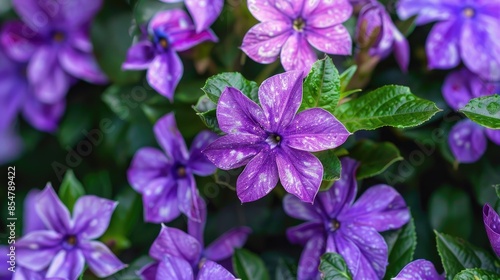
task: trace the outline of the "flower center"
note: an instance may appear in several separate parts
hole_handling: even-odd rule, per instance
[[[279,145],[282,139],[282,137],[281,136],[277,134],[271,133],[266,140],[266,144],[267,143],[272,147],[270,148],[274,148]]]
[[[328,227],[328,231],[333,232],[334,232],[340,228],[340,222],[336,219],[332,219],[327,226]]]
[[[472,18],[475,14],[475,12],[473,8],[469,7],[468,7],[464,9],[463,10],[463,15],[468,18]]]
[[[186,176],[187,172],[186,173],[186,168],[183,166],[178,166],[176,170],[177,176],[180,178],[182,178]]]
[[[59,43],[65,40],[66,37],[64,33],[60,31],[57,31],[53,33],[52,37],[53,41],[57,42],[58,43]]]
[[[69,235],[65,238],[63,247],[67,249],[70,249],[74,247],[77,243],[77,239],[75,235]]]
[[[166,38],[162,38],[159,40],[159,44],[162,48],[166,49],[169,45],[168,40],[167,42]]]
[[[293,22],[293,27],[296,31],[301,32],[302,32],[305,27],[305,25],[306,25],[304,20],[303,19],[299,17],[300,18],[295,19]]]

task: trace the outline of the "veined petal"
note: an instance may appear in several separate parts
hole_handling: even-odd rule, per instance
[[[100,242],[96,241],[90,241],[82,243],[80,246],[86,261],[90,269],[94,274],[100,278],[108,277],[109,276],[126,267],[126,265],[119,260],[111,251],[107,246]]]
[[[500,257],[500,217],[495,211],[489,204],[485,204],[483,208],[483,220],[485,227],[487,235],[490,241],[490,243],[496,255]]]
[[[180,212],[178,202],[176,181],[172,178],[158,178],[149,183],[144,190],[143,195],[144,219],[149,222],[158,223],[165,222],[169,222],[179,216]]]
[[[201,176],[207,176],[212,174],[216,171],[216,167],[202,152],[209,144],[215,141],[218,137],[214,132],[206,130],[200,132],[195,138],[192,143],[190,148],[188,166],[192,170],[194,174]]]
[[[426,51],[428,59],[428,67],[431,69],[447,69],[456,67],[460,62],[460,57],[458,45],[459,33],[458,34],[457,24],[454,20],[436,23],[428,35],[426,43]]]
[[[274,153],[269,149],[262,149],[247,165],[243,171],[238,177],[236,189],[237,194],[242,203],[258,200],[268,194],[278,183],[278,170]]]
[[[349,239],[340,231],[338,231],[334,233],[333,232],[332,237],[334,241],[336,250],[338,251],[333,252],[340,254],[344,259],[350,271],[353,276],[353,279],[358,279],[356,278],[361,265],[361,261],[362,255],[359,248]],[[379,279],[374,274],[375,278],[366,278],[369,279]],[[359,278],[360,279],[364,278]]]
[[[154,127],[154,131],[156,139],[160,145],[166,153],[170,158],[176,161],[182,161],[188,159],[189,154],[188,152],[183,138],[177,127],[174,113],[169,113],[161,118],[155,123]]]
[[[283,208],[286,213],[290,216],[295,218],[307,221],[321,221],[323,217],[320,213],[318,208],[314,205],[304,202],[295,196],[287,193],[283,199]]]
[[[290,19],[278,10],[275,5],[274,0],[248,0],[248,9],[256,19],[263,22],[276,20],[287,21]]]
[[[393,188],[387,185],[380,184],[372,187],[365,191],[357,201],[353,204],[351,208],[339,216],[339,220],[348,220],[357,224],[375,228],[378,231],[383,231],[397,229],[407,223],[410,219],[410,213],[402,196]]]
[[[155,148],[146,147],[142,148],[136,152],[127,173],[128,180],[131,186],[139,193],[143,193],[145,189],[151,181],[160,177],[163,175],[165,170],[169,170],[171,166],[171,162],[166,158],[162,151]]]
[[[457,161],[461,163],[473,163],[480,159],[486,150],[487,146],[487,140],[484,132],[484,128],[477,124],[467,119],[461,121],[454,125],[449,134],[448,143],[453,154]]]
[[[315,197],[318,192],[323,176],[323,167],[320,161],[314,156],[308,152],[301,151],[288,148],[283,146],[276,152],[276,162],[278,169],[280,181],[286,191],[294,195],[304,202],[313,203]]]
[[[201,251],[201,246],[195,238],[180,230],[162,225],[162,228],[159,235],[153,243],[149,251],[149,255],[156,260],[163,260],[164,256],[168,255],[186,260],[191,265],[195,265],[200,257]]]
[[[222,266],[214,262],[206,259],[198,274],[196,279],[199,280],[232,280],[236,279],[231,273]]]
[[[398,2],[397,9],[398,14],[401,19],[405,20],[411,17],[411,16],[418,15],[416,22],[417,24],[422,25],[434,21],[440,21],[448,19],[453,15],[453,7],[449,5],[450,1],[434,0],[402,0]]]
[[[262,150],[266,148],[267,145],[261,137],[249,134],[236,134],[234,135],[226,135],[221,137],[210,144],[203,152],[211,162],[212,162],[219,168],[226,170],[237,168],[248,164],[250,160]]]
[[[433,264],[429,261],[422,259],[418,259],[413,261],[408,264],[400,271],[396,277],[392,278],[394,280],[406,280],[410,279],[419,280],[443,280],[446,278],[443,276],[438,274]]]
[[[181,60],[177,54],[172,50],[170,50],[162,54],[155,57],[151,63],[147,72],[147,79],[149,84],[159,93],[166,97],[172,102],[174,93],[177,86],[183,74],[183,65]]]
[[[217,106],[216,114],[220,129],[229,134],[242,133],[246,133],[259,136],[263,138],[267,136],[263,129],[268,127],[268,123],[266,119],[263,111],[255,102],[251,100],[237,89],[231,87],[227,87],[220,96]]]
[[[83,255],[81,250],[77,249],[72,250],[60,250],[58,254],[54,258],[49,268],[45,277],[48,278],[74,279],[78,279],[83,271],[85,263],[85,259]]]
[[[176,51],[180,52],[185,51],[201,43],[206,41],[217,42],[218,38],[211,29],[203,30],[198,33],[193,29],[185,32],[173,33],[172,32],[170,37],[172,40],[172,48]]]
[[[487,129],[489,128],[485,129],[485,132],[489,139],[493,142],[498,145],[500,145],[500,130],[496,129]]]
[[[352,52],[352,41],[350,36],[347,30],[344,26],[340,25],[336,25],[331,27],[325,28],[313,28],[307,29],[306,34],[307,41],[315,48],[322,52],[330,54],[345,55],[350,55]]]
[[[293,227],[288,228],[286,232],[287,238],[290,242],[294,244],[305,245],[308,241],[317,236],[324,236],[324,227],[322,223],[318,222],[307,222]]]
[[[3,24],[3,26],[0,35],[0,41],[4,51],[10,58],[15,60],[19,62],[28,62],[28,61],[36,50],[41,44],[40,39],[37,33],[32,30],[26,25],[20,21],[11,21]]]
[[[101,236],[107,230],[113,213],[118,203],[114,201],[102,198],[92,195],[87,195],[79,198],[74,205],[73,214],[73,220],[74,224],[73,229],[73,233],[86,240],[89,239],[95,239]]]
[[[302,72],[298,71],[292,71],[273,76],[265,80],[261,85],[258,92],[260,104],[261,104],[264,114],[269,123],[270,130],[279,133],[283,131],[292,121],[302,102]]]
[[[36,208],[38,212],[40,218],[48,229],[53,230],[56,232],[63,234],[69,233],[71,223],[70,218],[70,214],[67,208],[63,204],[57,195],[54,191],[50,183],[48,183],[44,189],[37,195],[36,204]]]
[[[227,258],[232,256],[235,248],[240,248],[243,246],[251,232],[251,229],[247,227],[238,227],[230,230],[222,235],[204,249],[203,255],[210,260],[219,261]]]
[[[332,114],[325,110],[320,108],[312,108],[301,112],[296,115],[283,134],[283,144],[298,150],[313,152],[321,151],[335,148],[344,143],[350,134],[341,122],[339,122]]]
[[[158,267],[157,272],[157,279],[166,279],[189,280],[193,280],[194,278],[193,274],[193,270],[190,264],[185,260],[181,258],[166,254],[163,258]]]
[[[122,69],[129,70],[140,70],[147,69],[155,57],[155,52],[153,44],[149,41],[141,41],[131,46],[128,50],[126,59],[122,65]]]
[[[301,254],[297,274],[298,272],[298,279],[317,279],[319,274],[318,268],[320,263],[320,258],[323,253],[325,253],[325,242],[323,236],[316,235],[309,240]]]
[[[223,0],[207,0],[203,1],[195,0],[185,0],[186,7],[192,16],[196,26],[196,32],[198,33],[210,27],[218,17],[221,13],[223,8],[224,2]]]
[[[192,219],[188,219],[187,224],[187,230],[188,234],[194,237],[199,242],[200,246],[200,247],[204,248],[204,231],[207,218],[207,206],[205,202],[199,195],[196,197],[198,201],[197,204],[199,208],[200,212],[200,220],[196,221]]]
[[[179,210],[183,213],[190,219],[197,221],[201,221],[202,216],[201,209],[199,204],[201,199],[197,188],[196,187],[196,182],[192,174],[188,174],[185,178],[179,178],[177,181],[177,195]]]
[[[340,24],[344,22],[349,19],[352,13],[352,6],[348,0],[333,0],[329,1],[321,0],[309,0],[304,2],[304,8],[302,14],[303,18],[307,20],[307,25],[316,28],[322,28],[331,27],[335,25]]]
[[[65,100],[63,99],[56,102],[52,104],[46,104],[41,102],[34,97],[30,93],[29,97],[24,99],[24,105],[22,110],[24,118],[34,127],[41,131],[52,132],[56,130],[59,122],[63,115],[66,107]],[[17,90],[21,90],[20,88]]]
[[[308,72],[313,64],[317,59],[317,55],[309,44],[305,35],[301,33],[297,33],[295,32],[288,38],[286,42],[283,46],[281,53],[281,62],[283,66],[286,71],[296,70]]]
[[[241,48],[250,58],[259,63],[268,64],[276,60],[283,46],[292,32],[292,27],[290,22],[286,21],[278,21],[269,21],[257,24],[248,31],[244,37]]]
[[[28,233],[16,242],[16,249],[17,263],[22,266],[31,270],[39,271],[47,267],[51,262],[54,257],[62,248],[61,246],[63,235],[51,230],[41,230]]]

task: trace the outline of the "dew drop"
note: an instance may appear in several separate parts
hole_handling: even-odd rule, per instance
[[[492,102],[488,104],[486,109],[487,109],[488,112],[493,115],[494,114],[498,113],[500,110],[500,104],[495,102]]]

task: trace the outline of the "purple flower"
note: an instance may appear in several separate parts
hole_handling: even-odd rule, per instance
[[[18,113],[21,112],[27,121],[34,127],[43,131],[51,132],[57,129],[58,123],[64,112],[65,108],[65,101],[61,100],[57,101],[52,104],[48,104],[42,103],[34,93],[33,88],[30,84],[26,75],[27,64],[14,61],[10,58],[0,49],[0,84],[3,84],[0,88],[0,111],[3,112],[3,116],[0,120],[0,131],[9,126],[12,126]]]
[[[197,280],[208,280],[215,279],[219,280],[232,279],[236,279],[225,268],[214,262],[223,260],[232,256],[234,252],[234,248],[240,248],[245,243],[247,238],[250,233],[250,229],[246,227],[241,227],[235,228],[227,232],[203,249],[203,234],[206,217],[206,207],[202,199],[200,202],[203,206],[201,223],[189,221],[188,228],[190,235],[178,229],[167,227],[163,225],[159,235],[151,247],[149,253],[155,262],[145,266],[138,272],[143,280],[184,279],[193,279],[197,273]]]
[[[149,23],[148,28],[150,39],[146,37],[131,47],[128,51],[126,60],[121,67],[127,70],[139,70],[148,69],[147,74],[147,79],[150,85],[158,92],[172,101],[175,89],[181,78],[183,73],[183,65],[181,60],[177,53],[178,52],[187,50],[204,41],[217,41],[217,38],[211,30],[204,30],[198,33],[196,32],[195,27],[187,14],[183,10],[176,9],[158,12]]]
[[[500,80],[500,5],[500,0],[481,1],[467,0],[400,0],[398,7],[398,14],[403,20],[417,14],[416,24],[422,24],[437,21],[427,38],[426,47],[429,69],[448,69],[458,66],[461,60],[473,72],[488,80]]]
[[[41,101],[45,103],[55,103],[61,101],[76,77],[92,83],[104,83],[107,79],[99,68],[92,53],[92,47],[89,37],[90,22],[101,6],[102,0],[90,1],[79,0],[55,1],[13,0],[13,6],[24,22],[15,21],[6,24],[0,35],[0,41],[8,55],[16,61],[27,63],[26,73],[35,95]]]
[[[23,149],[23,140],[16,133],[12,127],[8,127],[0,130],[0,165],[7,163],[17,158],[21,153]]]
[[[388,257],[387,246],[383,238],[378,232],[400,228],[410,220],[410,214],[404,200],[396,190],[386,185],[378,185],[368,188],[354,204],[354,199],[357,192],[355,173],[357,162],[348,158],[343,158],[341,179],[335,182],[331,188],[327,191],[319,193],[314,205],[304,203],[295,197],[287,194],[283,201],[283,206],[286,213],[295,218],[308,221],[287,230],[287,236],[290,242],[305,246],[299,262],[298,279],[317,279],[319,260],[321,255],[326,252],[334,252],[342,255],[355,279],[380,279],[384,276]]]
[[[491,245],[496,255],[500,258],[500,217],[495,211],[489,204],[485,204],[483,208],[483,219],[487,235],[489,239]]]
[[[347,0],[328,1],[324,0],[299,0],[295,1],[285,0],[248,0],[248,7],[253,16],[261,22],[250,29],[244,38],[241,48],[248,56],[257,62],[267,64],[273,62],[280,55],[282,64],[285,70],[302,70],[307,71],[317,59],[314,49],[330,54],[351,55],[352,41],[346,28],[342,24],[351,16],[352,7]]]
[[[293,194],[306,202],[312,203],[319,189],[323,175],[323,167],[320,161],[310,153],[334,148],[344,143],[350,134],[340,122],[330,113],[320,108],[313,108],[297,113],[302,101],[302,73],[298,71],[293,71],[273,76],[265,80],[259,88],[258,95],[261,107],[238,90],[231,87],[226,88],[220,97],[217,107],[217,119],[221,130],[228,134],[211,143],[203,152],[218,167],[225,170],[237,168],[246,165],[244,170],[238,178],[236,189],[239,199],[243,202],[253,201],[261,198],[270,192],[280,180],[286,191]]]
[[[446,278],[442,275],[438,274],[433,264],[426,260],[422,259],[418,259],[411,262],[405,266],[395,278],[392,278],[392,280],[443,280]]]
[[[369,42],[369,52],[370,56],[377,56],[381,58],[387,57],[391,52],[394,49],[396,60],[403,71],[407,70],[409,62],[409,45],[406,39],[397,28],[392,21],[384,6],[377,1],[370,1],[364,5],[360,13],[357,25],[356,34],[359,42]]]
[[[154,223],[168,222],[179,216],[182,211],[190,219],[201,220],[201,211],[199,203],[199,196],[194,175],[207,176],[215,172],[216,168],[200,151],[218,137],[213,133],[208,131],[201,131],[194,140],[189,153],[181,134],[178,130],[175,121],[174,114],[170,113],[158,120],[154,127],[156,138],[163,151],[150,147],[142,148],[136,153],[128,170],[128,179],[132,187],[143,196],[144,212],[145,220]]]
[[[496,144],[500,146],[500,130],[495,130],[483,127],[467,119],[459,122],[452,128],[449,134],[448,142],[451,150],[458,162],[463,163],[470,163],[475,162],[480,159],[486,150],[487,146],[487,137]],[[451,72],[446,78],[442,88],[444,98],[450,107],[456,110],[463,108],[471,99],[483,96],[491,95],[500,90],[500,83],[485,82],[479,77],[465,68],[457,71]]]
[[[196,26],[196,32],[201,32],[211,26],[221,13],[223,8],[224,2],[223,0],[184,0],[186,6],[192,17]],[[183,0],[159,0],[166,3],[171,3],[182,2]]]
[[[106,277],[126,267],[103,243],[92,240],[101,236],[107,230],[116,202],[90,195],[79,198],[74,206],[72,219],[68,210],[59,199],[49,183],[44,190],[36,196],[35,208],[46,229],[31,231],[16,242],[17,261],[19,265],[33,271],[40,271],[49,268],[45,277],[59,277],[65,279],[77,279],[83,271],[85,262],[98,277]]]

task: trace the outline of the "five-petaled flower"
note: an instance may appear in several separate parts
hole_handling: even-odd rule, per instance
[[[285,70],[299,70],[308,71],[317,58],[314,48],[329,54],[350,55],[352,50],[352,41],[347,29],[341,24],[352,15],[352,5],[346,0],[329,1],[325,0],[299,0],[295,1],[285,0],[248,0],[248,7],[251,13],[261,22],[250,29],[243,39],[241,48],[249,57],[258,62],[267,64],[273,62],[280,55],[282,64]]]
[[[157,140],[164,152],[156,148],[146,147],[136,152],[128,171],[128,179],[132,187],[143,196],[144,212],[144,217],[146,221],[158,223],[171,221],[183,213],[190,219],[201,220],[201,211],[199,203],[199,193],[196,187],[196,182],[193,174],[201,176],[207,176],[215,172],[216,168],[200,151],[218,137],[214,133],[207,131],[200,132],[193,141],[189,153],[183,138],[176,125],[174,114],[170,113],[158,120],[154,127],[154,132]]]
[[[440,275],[436,270],[433,264],[429,261],[422,259],[418,259],[413,261],[408,264],[400,271],[396,277],[392,278],[392,280],[445,280],[444,275]]]
[[[417,14],[416,24],[424,24],[435,21],[439,21],[432,29],[427,39],[426,46],[429,69],[448,69],[458,66],[461,60],[473,72],[488,80],[500,80],[500,5],[500,0],[477,1],[451,0],[400,0],[397,9],[400,18],[407,19]]]
[[[354,201],[357,191],[355,172],[358,162],[348,158],[343,158],[341,179],[335,182],[331,188],[327,191],[319,193],[313,205],[302,202],[295,197],[290,195],[284,197],[283,206],[286,213],[295,218],[308,221],[306,223],[287,229],[287,237],[291,242],[305,246],[299,262],[298,279],[318,279],[318,268],[320,256],[326,252],[334,252],[343,256],[347,265],[355,279],[380,279],[384,276],[388,258],[388,249],[385,240],[378,232],[400,228],[410,220],[410,213],[401,195],[391,187],[386,185],[377,185],[370,188],[355,202]]]
[[[297,113],[302,101],[302,71],[292,71],[271,77],[263,82],[258,91],[258,96],[261,107],[238,90],[231,87],[226,88],[221,95],[217,105],[217,119],[221,130],[228,134],[218,139],[208,146],[203,152],[217,167],[227,170],[247,165],[238,178],[236,189],[238,196],[242,202],[254,201],[261,198],[270,192],[277,184],[279,179],[287,192],[291,193],[307,202],[312,203],[319,189],[323,175],[323,167],[320,161],[311,153],[335,148],[344,143],[350,134],[342,124],[330,113],[320,108],[313,108]]]
[[[107,229],[113,212],[117,204],[116,202],[90,195],[80,197],[75,203],[72,219],[68,210],[59,199],[49,183],[44,190],[36,196],[35,207],[39,217],[46,228],[31,231],[16,242],[17,263],[23,267],[35,271],[41,271],[48,268],[46,278],[77,279],[83,271],[85,262],[98,277],[107,277],[124,268],[124,264],[102,243],[93,239],[100,237]]]
[[[204,30],[209,28],[219,16],[221,13],[223,8],[224,2],[223,0],[160,0],[160,1],[168,3],[184,2],[196,26],[196,32],[201,32]]]
[[[489,204],[485,204],[483,208],[483,219],[487,235],[489,239],[492,248],[496,255],[500,258],[500,219],[499,215],[495,211]]]
[[[93,55],[93,49],[89,38],[90,22],[102,4],[101,0],[86,1],[82,0],[54,1],[35,1],[13,0],[12,5],[24,22],[16,21],[6,23],[0,35],[0,41],[7,54],[17,62],[27,63],[26,74],[34,93],[41,102],[54,104],[62,100],[76,78],[95,83],[105,83],[107,79],[100,69]]]
[[[217,38],[211,30],[204,30],[198,33],[196,32],[195,27],[187,14],[183,10],[175,9],[158,12],[149,23],[147,31],[151,38],[145,38],[132,46],[128,51],[126,60],[122,66],[123,69],[132,70],[139,70],[148,69],[147,74],[148,83],[158,92],[166,97],[171,101],[173,101],[174,92],[183,74],[183,65],[181,60],[177,53],[178,52],[187,50],[200,43],[208,40],[217,42]]]

